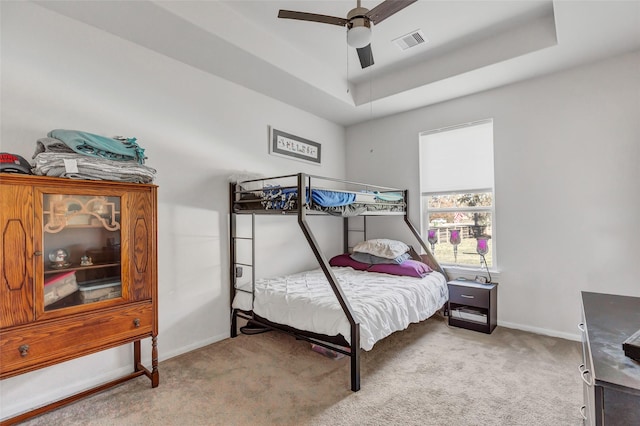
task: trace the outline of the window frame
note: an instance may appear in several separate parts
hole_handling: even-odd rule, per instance
[[[491,266],[487,267],[492,271],[497,271],[497,263],[495,239],[495,190],[492,188],[482,188],[478,189],[474,189],[447,191],[421,192],[421,205],[422,227],[421,234],[424,241],[427,241],[428,231],[431,227],[429,218],[431,213],[454,213],[458,212],[463,213],[489,213],[491,216]],[[475,193],[491,193],[492,199],[491,206],[478,206],[456,207],[434,208],[429,208],[429,204],[426,198],[432,196],[447,195],[472,194]],[[484,270],[486,266],[460,263],[444,263],[443,261],[442,265],[448,267],[475,270]],[[426,205],[426,209],[422,207]]]
[[[491,215],[491,266],[489,267],[485,264],[450,263],[440,262],[446,269],[463,271],[467,270],[473,273],[486,270],[498,273],[498,261],[496,245],[497,234],[496,225],[495,159],[491,158],[491,178],[490,182],[486,180],[477,182],[482,188],[473,188],[473,179],[466,183],[459,185],[462,189],[443,189],[453,185],[436,185],[435,191],[422,191],[430,185],[425,183],[424,176],[425,171],[424,167],[428,167],[428,160],[424,164],[423,150],[430,141],[422,139],[477,126],[489,125],[491,133],[490,139],[483,139],[490,143],[492,152],[494,148],[494,118],[487,118],[479,120],[447,126],[419,132],[420,172],[420,234],[427,242],[428,230],[431,228],[429,218],[433,213],[486,213]],[[484,193],[491,193],[492,206],[475,206],[457,207],[429,208],[429,201],[425,198],[429,196]],[[465,141],[469,141],[468,135],[459,137],[461,144],[460,149],[465,145]]]

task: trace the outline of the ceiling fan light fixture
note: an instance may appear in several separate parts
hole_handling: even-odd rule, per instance
[[[366,9],[355,9],[350,12],[347,36],[347,44],[354,48],[362,48],[370,44],[371,38],[371,23],[369,19],[363,16],[351,16],[352,13],[356,11],[362,11],[367,12]]]
[[[335,25],[347,28],[347,44],[356,49],[361,65],[363,69],[374,64],[371,47],[372,23],[376,25],[418,0],[384,0],[371,10],[361,6],[362,0],[357,0],[356,7],[348,12],[346,19],[338,17],[297,11],[283,10],[279,10],[278,18],[292,19],[306,21]]]

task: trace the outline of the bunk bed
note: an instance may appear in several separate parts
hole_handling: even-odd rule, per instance
[[[299,173],[230,183],[230,216],[231,338],[238,335],[238,318],[265,329],[282,331],[313,344],[350,357],[351,391],[360,390],[360,350],[369,350],[379,340],[414,323],[428,318],[444,306],[448,298],[446,272],[440,267],[407,215],[408,191]],[[318,269],[280,277],[256,280],[255,264],[255,215],[294,215],[319,265]],[[348,255],[351,249],[349,219],[356,216],[363,216],[362,241],[355,246],[390,242],[383,249],[405,251],[397,266],[359,262]],[[367,240],[366,216],[401,216],[425,254],[420,254],[410,245],[391,240]],[[343,218],[343,253],[328,259],[321,250],[307,220],[307,215],[331,215]],[[236,246],[240,240],[251,240],[251,263],[239,263]],[[252,215],[250,236],[239,236],[237,229],[237,215]],[[249,281],[239,281],[243,265],[251,267],[252,273]],[[409,273],[394,271],[401,266],[409,269]]]

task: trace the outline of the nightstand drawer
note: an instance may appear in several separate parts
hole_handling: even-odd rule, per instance
[[[469,305],[474,306],[489,307],[489,300],[490,292],[486,289],[455,285],[449,284],[449,302]]]

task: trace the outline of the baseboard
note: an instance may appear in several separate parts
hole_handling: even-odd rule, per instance
[[[574,334],[570,333],[560,332],[556,330],[552,330],[544,328],[534,327],[520,324],[516,323],[499,321],[498,326],[520,330],[548,336],[562,338],[568,340],[577,341],[581,341],[581,337],[579,333]]]
[[[131,366],[125,366],[99,376],[94,376],[89,379],[76,382],[62,388],[57,388],[53,391],[45,394],[39,394],[36,398],[32,398],[8,405],[3,408],[3,415],[12,416],[66,397],[126,375],[130,372]],[[520,330],[548,336],[561,338],[574,341],[581,341],[580,334],[565,333],[543,328],[533,327],[511,322],[499,322],[498,326]],[[206,339],[176,349],[172,351],[163,351],[159,357],[159,361],[163,361],[201,348],[220,341],[230,337],[226,333],[210,337]],[[162,381],[162,371],[160,371],[161,383]]]
[[[190,344],[186,346],[179,347],[172,351],[162,351],[162,352],[158,359],[161,362],[172,358],[201,348],[228,338],[230,337],[228,333],[223,334],[215,335],[203,340]]]
[[[46,393],[39,393],[30,398],[3,405],[2,410],[2,416],[0,420],[14,416],[65,398],[78,393],[124,376],[131,373],[131,366],[127,365],[98,376],[94,376],[69,383],[65,386],[57,387]],[[208,338],[189,345],[178,348],[172,351],[163,351],[159,357],[160,362],[192,351],[222,340],[230,336],[226,333]],[[151,361],[143,359],[142,361],[144,365],[148,365]],[[162,385],[162,371],[160,368],[160,382]]]
[[[50,403],[61,400],[69,396],[73,395],[119,378],[131,373],[131,366],[125,366],[98,376],[92,376],[86,379],[74,382],[54,388],[50,391],[45,393],[38,392],[34,397],[8,404],[3,406],[2,413],[3,415],[2,420],[24,413],[38,407],[41,407]]]

